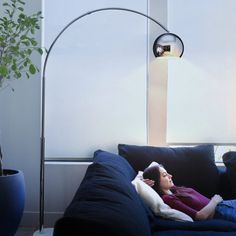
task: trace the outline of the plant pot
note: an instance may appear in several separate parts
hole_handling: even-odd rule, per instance
[[[25,185],[23,171],[6,169],[4,171],[4,175],[0,177],[0,235],[5,236],[14,236],[21,220],[24,208],[25,198]]]

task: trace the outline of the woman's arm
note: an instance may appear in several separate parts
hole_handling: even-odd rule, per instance
[[[195,219],[195,216],[197,212],[197,210],[196,210],[182,202],[179,198],[173,195],[163,195],[162,197],[163,201],[173,209],[179,210],[180,211],[188,215],[192,218]]]
[[[154,185],[155,181],[150,179],[142,179],[143,181],[144,182],[151,187]]]
[[[206,206],[196,213],[195,218],[197,220],[201,220],[210,219],[214,216],[216,205],[217,207],[217,204],[221,202],[222,201],[223,201],[222,197],[219,195],[214,195],[211,199],[209,203]]]

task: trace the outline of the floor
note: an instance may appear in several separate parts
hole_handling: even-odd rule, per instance
[[[15,235],[16,236],[33,236],[33,235],[36,230],[37,229],[29,228],[20,227]],[[52,236],[53,234],[52,232],[52,228],[47,228],[47,230],[46,228],[42,234],[40,232],[40,235],[45,236]]]
[[[19,228],[15,236],[33,236],[34,230],[33,228]]]

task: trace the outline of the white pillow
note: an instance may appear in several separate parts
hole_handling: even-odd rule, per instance
[[[164,202],[157,192],[154,190],[148,185],[141,180],[142,176],[142,172],[140,170],[138,174],[136,177],[132,182],[137,192],[143,200],[151,209],[154,213],[155,214],[164,218],[180,221],[189,221],[193,222],[192,218],[186,214],[177,210],[171,208],[166,204]]]

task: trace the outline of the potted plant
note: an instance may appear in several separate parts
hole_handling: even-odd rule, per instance
[[[9,86],[9,82],[13,79],[27,78],[40,71],[31,60],[31,54],[35,51],[42,54],[42,50],[38,45],[35,35],[36,31],[40,29],[41,12],[37,12],[28,16],[25,12],[25,0],[7,0],[2,3],[2,7],[0,9],[0,90],[5,87]],[[3,169],[1,145],[0,147],[0,223],[0,234],[6,236],[13,236],[17,229],[23,213],[25,197],[25,190],[24,177],[22,172],[18,170]],[[13,91],[15,90],[11,87]]]

